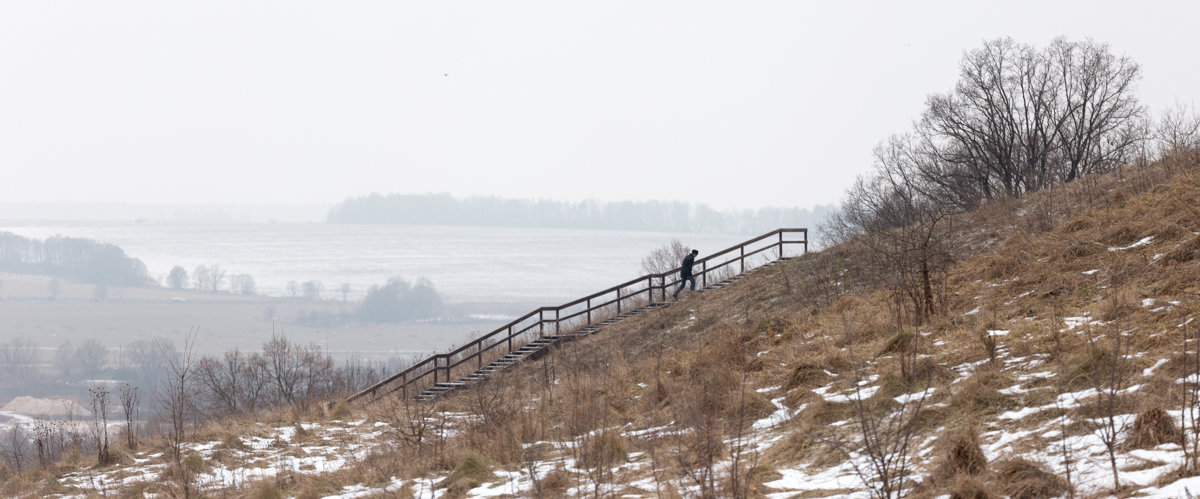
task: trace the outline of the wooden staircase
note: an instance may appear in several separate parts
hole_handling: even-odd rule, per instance
[[[544,336],[524,345],[518,349],[455,381],[436,383],[416,396],[417,401],[431,401],[444,394],[488,380],[494,375],[527,360],[535,360],[546,354],[556,345],[595,334],[606,327],[626,319],[643,313],[670,306],[671,302],[660,302],[647,305],[629,312],[621,314],[603,321],[566,334]],[[705,293],[724,288],[754,273],[775,265],[783,259],[769,262],[746,272],[697,290],[696,293]]]
[[[349,397],[348,403],[363,398],[369,401],[398,392],[407,397],[415,391],[416,400],[428,401],[461,388],[481,383],[523,361],[539,358],[557,345],[591,335],[625,319],[668,306],[672,303],[669,296],[679,284],[679,268],[659,274],[647,275],[556,307],[539,308],[451,352],[433,355]],[[700,286],[696,293],[705,293],[724,288],[754,273],[773,266],[785,258],[785,244],[803,245],[803,252],[808,253],[807,229],[779,229],[718,252],[695,262],[693,269]],[[804,239],[786,240],[784,234],[802,234]],[[756,266],[754,258],[762,259],[762,254],[768,260]],[[728,276],[718,282],[708,283],[720,276]]]
[[[526,360],[535,360],[548,353],[551,347],[583,337],[595,334],[606,327],[633,316],[656,309],[666,307],[669,303],[654,303],[616,316],[573,332],[559,335],[547,335],[530,342],[469,374],[455,381],[436,383],[416,396],[416,400],[429,401],[449,392],[488,380],[494,375]]]

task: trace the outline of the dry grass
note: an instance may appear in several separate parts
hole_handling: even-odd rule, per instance
[[[1004,494],[1014,499],[1038,499],[1060,497],[1071,492],[1072,488],[1064,479],[1046,471],[1036,463],[1021,459],[1014,459],[997,462],[993,466],[994,472],[991,482],[995,490],[1003,491]]]
[[[954,482],[959,475],[979,476],[986,472],[988,463],[981,447],[978,429],[972,426],[968,426],[961,429],[950,432],[938,440],[937,445],[940,450],[941,461],[934,470],[934,479],[941,483],[947,483]]]
[[[540,360],[524,363],[496,379],[438,401],[427,414],[470,413],[476,417],[454,422],[458,436],[446,440],[392,435],[394,450],[373,454],[337,475],[335,482],[377,484],[392,477],[447,476],[441,483],[452,498],[473,484],[486,482],[495,467],[514,469],[555,456],[574,458],[586,473],[559,468],[538,480],[543,497],[558,497],[591,481],[616,479],[585,470],[610,470],[636,451],[654,455],[654,475],[690,485],[698,472],[737,451],[726,442],[776,409],[771,398],[783,397],[785,406],[805,409],[781,429],[785,436],[761,457],[772,465],[832,466],[841,460],[819,437],[834,423],[854,420],[855,404],[830,402],[812,391],[826,386],[846,394],[857,381],[880,387],[870,404],[894,406],[893,397],[934,386],[936,404],[917,420],[920,442],[940,430],[932,481],[922,493],[960,497],[1049,497],[1068,493],[1069,485],[1032,462],[1014,458],[988,464],[980,451],[979,425],[1010,409],[1051,404],[1060,391],[1086,388],[1113,364],[1103,349],[1089,348],[1088,339],[1106,331],[1102,325],[1067,327],[1066,318],[1084,316],[1130,333],[1130,343],[1139,358],[1128,366],[1132,381],[1157,359],[1174,357],[1182,339],[1165,332],[1195,312],[1200,285],[1200,207],[1200,170],[1153,167],[1133,174],[1091,178],[1015,200],[1000,200],[955,218],[954,263],[938,290],[937,313],[922,325],[897,324],[894,298],[860,262],[863,249],[849,245],[787,261],[716,292],[692,295],[667,308],[619,322],[598,335],[565,344]],[[1130,445],[1148,446],[1174,438],[1154,408],[1177,402],[1166,386],[1186,373],[1178,358],[1161,367],[1139,394],[1122,398],[1122,409],[1142,413]],[[376,403],[369,407],[337,405],[325,410],[283,411],[254,415],[254,420],[290,424],[303,419],[346,419],[356,415],[398,426],[413,418],[412,407]],[[199,434],[235,446],[231,438],[250,430],[251,419],[205,427]],[[325,483],[270,485],[289,495],[323,494]],[[676,432],[662,436],[629,438],[622,431],[665,426]],[[1061,412],[1049,410],[1013,424],[1038,425]],[[1154,313],[1143,299],[1181,303]],[[764,468],[751,474],[756,488],[773,473]],[[1152,245],[1123,249],[1149,236]],[[30,483],[16,476],[4,483]],[[1087,407],[1071,415],[1088,416]]]
[[[1162,407],[1151,407],[1138,415],[1124,444],[1127,448],[1152,448],[1165,443],[1182,443],[1182,433],[1173,420]]]

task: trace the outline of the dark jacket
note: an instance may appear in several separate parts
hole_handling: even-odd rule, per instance
[[[692,270],[694,263],[694,259],[695,255],[689,253],[684,259],[682,265],[680,277],[683,278],[692,277]]]

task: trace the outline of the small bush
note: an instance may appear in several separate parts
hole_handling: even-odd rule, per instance
[[[824,385],[829,382],[829,377],[822,366],[811,363],[801,363],[793,368],[784,385],[784,390],[790,390],[797,387],[812,388]]]
[[[627,461],[627,451],[623,440],[619,432],[606,431],[595,437],[590,439],[585,443],[580,462],[581,468],[610,468]]]
[[[248,491],[247,497],[251,499],[283,499],[283,493],[274,480],[269,479],[256,482]]]
[[[440,488],[456,490],[457,486],[468,485],[468,490],[495,478],[487,459],[480,455],[472,453],[464,456],[452,473],[436,485]]]
[[[906,328],[893,336],[884,346],[877,355],[881,356],[893,353],[899,353],[908,352],[916,346],[919,337],[914,330]]]
[[[938,443],[942,450],[943,458],[937,469],[935,477],[940,480],[948,480],[958,475],[980,475],[986,471],[987,459],[981,448],[977,429],[969,428],[949,433],[941,438]]]
[[[1165,443],[1182,443],[1182,433],[1176,426],[1171,417],[1160,407],[1155,407],[1142,412],[1137,416],[1125,445],[1129,448],[1152,448]]]
[[[951,499],[989,499],[992,497],[988,492],[988,487],[984,484],[980,482],[978,478],[968,475],[958,475],[955,480],[949,491]]]
[[[994,467],[995,471],[994,479],[996,488],[1013,499],[1039,499],[1064,496],[1072,491],[1071,485],[1062,478],[1043,470],[1038,464],[1022,459],[1015,459],[996,463]]]
[[[348,403],[344,400],[340,400],[334,405],[330,415],[331,419],[342,420],[347,419],[352,417],[352,411],[351,411]]]
[[[1016,405],[1012,397],[999,392],[999,389],[1011,386],[1013,380],[999,371],[990,369],[980,369],[968,380],[959,384],[950,401],[950,406],[964,416],[979,413],[992,414],[1012,408]]]
[[[221,448],[233,450],[240,450],[244,451],[248,448],[238,435],[231,432],[227,432],[222,436],[221,443]]]
[[[209,467],[203,457],[197,452],[193,451],[185,456],[182,462],[183,466],[192,474],[201,473],[208,471]]]
[[[556,468],[544,476],[540,480],[541,490],[544,496],[553,497],[559,497],[565,495],[565,493],[571,486],[573,482],[568,472],[561,468]]]
[[[1196,236],[1187,242],[1174,248],[1163,257],[1164,262],[1172,264],[1177,264],[1190,262],[1200,256],[1200,236]]]

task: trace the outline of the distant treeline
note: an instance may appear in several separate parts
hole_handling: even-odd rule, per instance
[[[108,286],[142,286],[153,282],[148,276],[144,263],[138,259],[127,256],[121,248],[89,239],[56,236],[44,240],[30,239],[7,232],[0,232],[0,270],[17,273],[37,274]]]
[[[456,198],[446,194],[376,194],[348,199],[332,208],[327,217],[328,223],[365,224],[465,225],[689,232],[748,234],[768,231],[781,227],[810,227],[822,220],[836,208],[832,205],[819,205],[813,208],[764,208],[752,210],[717,211],[705,205],[674,201],[607,202],[591,201],[576,202],[508,199],[480,196]]]

